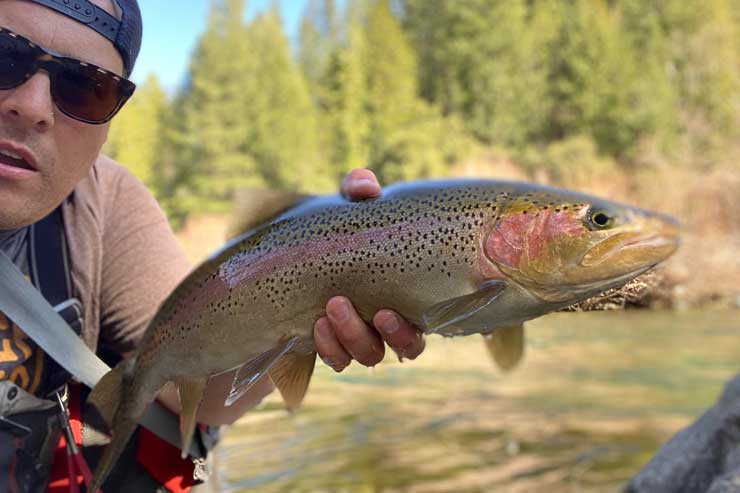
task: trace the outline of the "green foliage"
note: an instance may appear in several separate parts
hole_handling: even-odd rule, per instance
[[[330,53],[339,37],[336,7],[333,0],[309,0],[305,14],[301,22],[299,34],[299,54],[298,59],[302,70],[311,88],[313,93],[317,93],[320,80],[327,69]]]
[[[189,192],[187,210],[221,210],[228,207],[234,188],[264,183],[253,158],[248,152],[249,124],[243,109],[259,104],[260,95],[256,80],[244,75],[256,72],[257,62],[246,29],[241,20],[244,9],[244,0],[212,0],[207,30],[200,39],[191,62],[188,85],[182,98],[183,133],[178,137],[179,162],[186,170],[182,177]]]
[[[363,28],[356,20],[348,26],[345,43],[333,47],[329,62],[321,81],[321,99],[323,135],[328,167],[327,174],[335,180],[350,169],[369,165],[369,143],[370,121],[368,111],[368,99],[367,72],[364,64],[366,44]]]
[[[231,0],[227,2],[214,2],[207,30],[200,40],[191,65],[189,86],[181,98],[184,127],[177,138],[181,166],[189,170],[181,176],[188,191],[185,210],[223,210],[229,208],[235,189],[267,185],[295,189],[326,189],[326,178],[318,172],[319,157],[315,109],[309,95],[307,83],[293,58],[277,12],[273,10],[259,17],[247,26],[242,20],[243,1]]]
[[[446,175],[476,147],[501,148],[516,156],[532,175],[539,173],[562,185],[574,185],[600,179],[621,167],[639,166],[646,148],[667,155],[686,151],[708,164],[738,137],[740,124],[740,0],[508,0],[309,0],[295,47],[291,46],[275,6],[249,23],[244,22],[245,0],[212,0],[206,27],[193,53],[186,85],[168,100],[155,78],[148,79],[113,123],[105,151],[131,168],[156,194],[172,219],[178,221],[195,211],[223,211],[230,207],[235,189],[262,186],[317,191],[335,190],[344,173],[355,167],[370,167],[385,182]]]
[[[605,2],[589,0],[575,0],[569,4],[563,6],[562,16],[563,24],[557,44],[558,49],[554,50],[553,97],[556,102],[552,122],[555,135],[568,135],[589,134],[596,140],[601,150],[613,155],[619,155],[631,149],[648,124],[642,120],[643,113],[635,110],[641,107],[642,96],[637,89],[636,83],[640,75],[637,70],[635,55],[620,29],[621,19],[618,12],[609,10]]]
[[[108,155],[120,163],[124,165],[149,187],[155,187],[157,183],[157,168],[159,147],[163,137],[164,125],[169,109],[167,97],[155,75],[150,75],[147,79],[137,90],[129,103],[121,111],[111,125],[108,139],[103,150]]]
[[[594,141],[589,137],[576,135],[552,143],[540,151],[529,149],[519,156],[519,161],[533,177],[544,171],[546,180],[561,186],[583,189],[596,183],[603,182],[619,175],[617,163],[611,157],[600,155]]]
[[[445,113],[454,113],[464,117],[468,127],[477,137],[485,142],[521,146],[542,134],[552,103],[547,97],[548,80],[546,47],[556,33],[559,21],[552,2],[541,2],[535,10],[526,0],[514,0],[506,2],[493,2],[489,0],[456,0],[444,1],[406,0],[406,24],[423,63],[420,73],[422,92],[428,99],[441,105]]]
[[[279,187],[311,191],[326,190],[328,185],[319,168],[319,159],[317,118],[306,81],[292,56],[288,40],[282,31],[281,22],[276,11],[272,10],[257,19],[248,27],[253,50],[253,56],[258,62],[253,73],[246,75],[257,82],[257,94],[254,101],[250,102],[247,109],[250,140],[248,146],[250,154],[257,162],[260,175],[266,183]]]

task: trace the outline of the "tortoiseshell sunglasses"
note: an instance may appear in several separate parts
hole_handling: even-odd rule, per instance
[[[71,58],[55,55],[38,46],[29,40],[5,28],[0,27],[0,90],[8,90],[21,85],[28,80],[39,70],[44,70],[49,74],[52,99],[60,111],[74,119],[90,124],[101,124],[110,120],[121,108],[135,90],[135,84],[127,79],[97,66]]]

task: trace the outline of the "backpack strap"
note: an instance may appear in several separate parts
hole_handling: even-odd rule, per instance
[[[68,253],[64,233],[61,206],[30,227],[30,266],[31,276],[34,284],[51,305],[55,307],[70,298],[71,288],[71,278],[69,272]]]
[[[29,252],[29,265],[32,282],[58,314],[62,317],[78,336],[81,335],[83,323],[83,311],[81,302],[72,296],[72,286],[68,250],[64,230],[61,206],[30,227],[29,236],[30,245]],[[44,383],[45,394],[50,395],[65,385],[72,376],[47,354],[45,358],[48,377]]]

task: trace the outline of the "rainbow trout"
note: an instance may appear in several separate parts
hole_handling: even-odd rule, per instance
[[[631,280],[669,256],[678,246],[678,224],[667,216],[568,191],[521,183],[473,180],[410,183],[389,187],[379,199],[350,203],[336,197],[310,199],[274,219],[239,236],[193,271],[165,301],[150,324],[137,353],[109,372],[92,391],[89,401],[111,425],[112,439],[96,471],[94,488],[98,488],[113,466],[144,411],[167,382],[177,383],[182,407],[181,427],[183,450],[188,450],[195,424],[195,417],[209,377],[238,368],[227,406],[239,398],[263,375],[269,375],[290,409],[295,409],[304,397],[314,366],[316,353],[311,330],[331,296],[346,295],[366,321],[381,307],[395,310],[426,333],[447,336],[485,334],[491,354],[503,369],[514,366],[523,352],[522,322],[564,307]]]

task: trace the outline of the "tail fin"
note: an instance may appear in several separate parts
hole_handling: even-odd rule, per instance
[[[128,408],[131,400],[122,401],[123,396],[130,384],[131,372],[135,364],[135,358],[130,358],[121,362],[98,382],[88,397],[88,414],[90,421],[85,424],[96,428],[101,424],[111,432],[111,442],[105,449],[103,455],[96,468],[93,480],[89,490],[97,492],[111,471],[137,425],[139,416],[135,416]]]
[[[121,362],[102,377],[92,390],[87,400],[87,404],[91,405],[108,428],[110,428],[117,410],[119,406],[122,393],[122,386],[123,376],[127,368],[133,367],[133,358]]]
[[[178,382],[178,388],[181,406],[182,410],[180,418],[181,444],[181,455],[183,459],[187,456],[192,440],[196,425],[196,416],[202,400],[205,393],[208,377],[199,378],[183,379]]]

